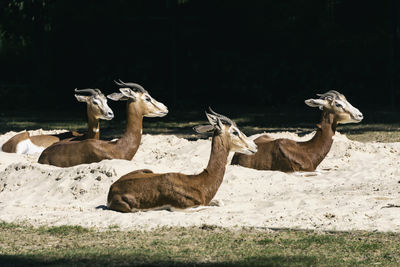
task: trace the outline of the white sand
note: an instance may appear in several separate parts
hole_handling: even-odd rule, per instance
[[[331,151],[318,168],[321,174],[314,176],[304,173],[287,174],[275,171],[259,171],[228,164],[223,182],[214,199],[221,201],[225,204],[219,207],[210,207],[197,212],[183,212],[153,211],[124,214],[104,209],[109,186],[122,175],[136,169],[148,168],[156,172],[178,171],[189,174],[200,172],[207,164],[211,147],[210,140],[189,141],[169,135],[144,135],[141,146],[132,161],[118,160],[106,160],[99,163],[81,165],[69,168],[60,168],[36,163],[40,154],[28,155],[19,155],[0,152],[0,219],[9,222],[24,222],[36,225],[78,225],[102,228],[118,225],[121,229],[147,229],[159,226],[193,226],[207,224],[228,227],[248,226],[274,228],[284,227],[293,228],[327,230],[372,230],[400,232],[400,208],[384,208],[393,205],[400,205],[400,143],[361,143],[348,140],[345,136],[337,133]],[[308,140],[312,135],[299,138],[296,134],[286,133],[270,134],[274,137],[287,137],[299,140]],[[0,136],[0,145],[16,133],[10,132]]]

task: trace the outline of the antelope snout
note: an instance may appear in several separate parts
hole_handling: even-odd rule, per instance
[[[108,111],[105,115],[105,118],[108,120],[110,120],[114,118],[114,113],[112,111]]]
[[[245,154],[252,155],[256,153],[258,151],[257,146],[253,141],[249,141],[247,144],[247,146],[244,152]]]
[[[363,114],[361,113],[357,114],[356,113],[356,117],[360,122],[363,118]]]
[[[146,117],[163,117],[167,115],[168,114],[168,110],[166,106],[163,104],[159,102],[155,102],[151,104],[153,104],[153,108],[148,111],[150,112],[143,116],[145,116]]]
[[[360,121],[364,118],[362,112],[361,114],[360,110],[354,107],[350,104],[347,105],[349,106],[348,113],[349,113],[352,120],[357,123],[358,122],[362,122]]]
[[[356,121],[354,122],[361,122],[363,118],[364,118],[362,113],[357,109],[356,108],[354,112],[353,112],[351,117]]]
[[[257,150],[257,145],[254,144],[254,146],[250,148],[249,149],[250,153],[253,154],[257,153],[258,149]]]
[[[168,114],[168,108],[163,104],[159,102],[158,101],[158,105],[157,105],[159,109],[158,113],[160,117],[162,117]]]

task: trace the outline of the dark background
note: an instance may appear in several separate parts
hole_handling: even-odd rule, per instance
[[[0,112],[5,116],[14,110],[31,112],[35,111],[56,112],[84,108],[73,97],[73,88],[99,88],[107,94],[118,90],[112,81],[119,78],[125,81],[141,83],[153,97],[167,105],[171,111],[192,110],[202,110],[210,104],[218,111],[230,109],[236,112],[254,109],[269,111],[311,110],[304,105],[304,100],[331,89],[335,89],[345,94],[352,104],[364,112],[387,111],[398,111],[400,99],[399,76],[399,0],[393,0],[240,0],[53,0],[0,0]]]

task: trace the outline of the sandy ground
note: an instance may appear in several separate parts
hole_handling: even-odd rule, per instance
[[[148,168],[156,172],[178,171],[189,174],[200,172],[207,164],[211,147],[210,140],[190,141],[170,135],[144,135],[141,146],[132,161],[118,160],[105,160],[99,163],[81,165],[69,168],[60,168],[36,163],[39,155],[19,155],[0,152],[0,219],[9,222],[24,222],[35,225],[80,225],[90,227],[106,228],[118,226],[123,229],[148,229],[160,226],[193,226],[205,224],[227,227],[252,226],[256,227],[316,229],[323,230],[371,230],[400,232],[400,209],[395,207],[400,204],[400,143],[363,143],[352,141],[337,132],[331,151],[315,173],[297,173],[287,174],[275,171],[259,171],[237,166],[227,166],[224,180],[214,199],[224,202],[222,206],[211,207],[195,212],[150,211],[125,214],[107,210],[105,206],[109,186],[122,175],[136,169]],[[299,138],[296,134],[285,132],[270,135],[274,137],[286,137],[298,140],[308,140],[313,134]],[[0,145],[16,133],[10,132],[0,136]]]

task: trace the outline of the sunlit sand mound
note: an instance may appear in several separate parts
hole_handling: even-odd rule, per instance
[[[105,206],[109,186],[122,175],[133,170],[147,168],[151,169],[155,172],[165,172],[176,171],[188,174],[200,172],[207,164],[211,147],[210,140],[190,141],[170,135],[144,135],[141,146],[132,161],[118,160],[105,160],[99,163],[86,164],[68,168],[60,168],[36,163],[39,155],[19,155],[0,152],[0,219],[9,222],[26,222],[36,225],[62,225],[69,224],[105,228],[117,225],[124,229],[147,229],[159,226],[186,226],[208,224],[230,227],[243,226],[301,228],[327,230],[372,230],[400,232],[400,212],[396,206],[400,204],[400,143],[361,143],[349,140],[343,135],[337,133],[331,150],[316,172],[287,174],[274,171],[259,171],[238,166],[227,165],[224,180],[214,199],[223,204],[206,208],[196,212],[182,212],[154,211],[125,214],[107,210]],[[300,137],[293,133],[283,132],[270,135],[275,138],[283,137],[299,140],[309,140],[313,134]],[[0,145],[9,139],[16,132],[10,132],[0,136]]]

